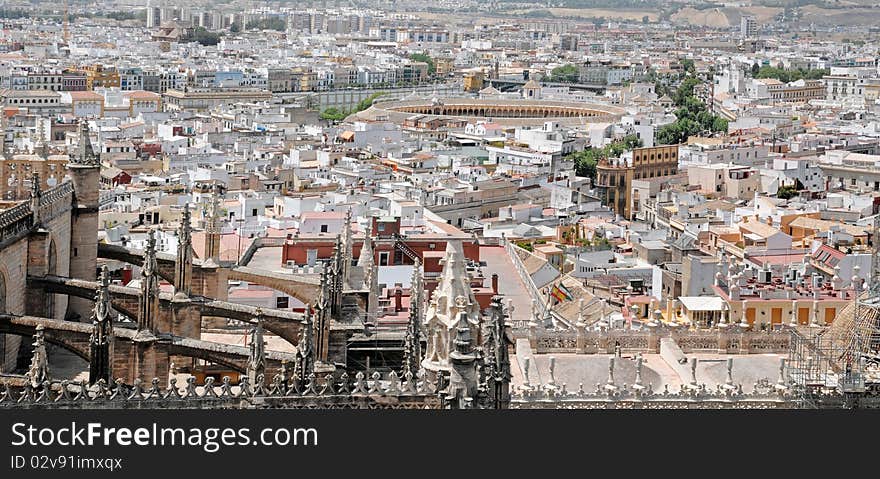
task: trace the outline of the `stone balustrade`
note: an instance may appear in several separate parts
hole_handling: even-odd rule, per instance
[[[239,385],[233,385],[228,377],[224,377],[220,384],[215,384],[213,378],[207,378],[204,386],[197,386],[191,376],[182,390],[173,378],[167,388],[161,388],[159,379],[153,379],[147,387],[139,379],[131,386],[127,386],[120,380],[109,386],[102,380],[91,386],[84,382],[46,382],[36,387],[28,383],[19,391],[13,391],[7,382],[0,391],[0,408],[69,409],[161,409],[271,408],[366,409],[439,409],[442,403],[434,385],[426,381],[421,374],[418,378],[408,373],[402,380],[394,371],[384,379],[375,371],[369,380],[360,371],[353,379],[344,373],[338,378],[328,375],[321,379],[312,374],[305,381],[291,380],[285,383],[277,374],[271,384],[266,384],[261,374],[253,385],[243,376]]]
[[[576,390],[570,390],[567,384],[556,384],[553,363],[551,358],[550,377],[546,384],[532,384],[527,372],[524,377],[524,383],[511,391],[510,409],[787,409],[813,407],[818,403],[824,408],[847,408],[846,396],[837,389],[814,391],[808,394],[790,378],[790,373],[785,360],[780,360],[779,375],[775,383],[765,377],[756,381],[748,392],[732,380],[732,360],[728,361],[727,379],[724,383],[711,386],[696,381],[696,360],[691,361],[691,381],[673,390],[667,385],[661,390],[655,390],[652,384],[642,381],[643,359],[636,357],[636,375],[633,384],[620,383],[615,380],[615,357],[609,359],[609,372],[607,382],[595,384],[594,388],[579,383]],[[872,390],[858,399],[860,408],[880,408],[880,391]]]
[[[672,337],[685,353],[703,352],[722,354],[753,354],[772,353],[783,354],[789,351],[790,331],[732,331],[714,330],[696,331],[684,330],[680,331],[661,328],[651,330],[629,331],[625,330],[589,331],[582,327],[578,327],[565,331],[551,331],[545,330],[535,323],[527,323],[530,346],[537,354],[555,353],[600,354],[614,354],[618,345],[623,353],[660,353],[660,338]]]
[[[33,225],[33,217],[29,203],[23,202],[0,212],[0,242],[13,241],[30,230]]]

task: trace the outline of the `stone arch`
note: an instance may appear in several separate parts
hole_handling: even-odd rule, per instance
[[[89,351],[80,348],[60,339],[52,337],[46,337],[45,342],[62,348],[72,353],[78,357],[82,359],[88,363],[90,360]]]
[[[184,346],[174,345],[170,345],[168,349],[169,354],[174,355],[187,357],[195,359],[199,359],[228,368],[240,373],[246,373],[246,367],[242,364],[228,358],[221,353],[201,349],[189,348]]]
[[[89,352],[87,348],[84,344],[74,344],[76,341],[68,341],[48,331],[44,336],[44,341],[49,344],[55,345],[68,351],[79,357],[87,362],[89,361]],[[23,345],[34,336],[34,331],[29,328],[18,328],[10,326],[8,323],[4,324],[0,323],[0,334],[21,337]]]
[[[271,273],[265,273],[261,271],[245,267],[232,268],[229,272],[228,279],[235,280],[244,281],[277,290],[297,299],[302,302],[307,304],[313,301],[318,295],[320,288],[320,281],[303,281],[307,278],[300,277],[300,282],[292,278],[279,277],[275,276]]]

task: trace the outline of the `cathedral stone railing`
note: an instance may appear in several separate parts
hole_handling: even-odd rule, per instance
[[[524,285],[525,285],[532,302],[535,306],[538,314],[542,317],[546,314],[547,308],[543,300],[540,292],[522,262],[519,256],[516,252],[517,247],[510,241],[504,241],[504,247]],[[516,333],[518,324],[514,323],[512,328],[515,335]]]
[[[636,384],[632,385],[597,384],[594,390],[585,390],[582,384],[576,391],[568,391],[566,384],[559,387],[539,387],[520,389],[511,395],[510,409],[791,409],[801,407],[797,396],[793,395],[790,388],[784,385],[772,384],[765,380],[759,382],[751,392],[744,392],[741,385],[720,385],[712,389],[704,385],[683,385],[678,391],[671,391],[668,387],[661,391],[654,391],[651,385]]]
[[[39,208],[39,216],[41,220],[46,221],[56,217],[72,209],[72,200],[74,191],[72,182],[64,182],[41,193]]]
[[[738,354],[787,353],[789,349],[790,334],[786,331],[724,331],[720,330],[692,331],[688,330],[676,331],[665,329],[633,331],[620,330],[598,331],[588,331],[584,328],[578,327],[564,331],[546,330],[534,323],[528,323],[528,336],[531,347],[537,354],[556,353],[601,354],[614,354],[618,348],[625,353],[660,353],[660,338],[672,337],[684,353],[705,352],[724,354]]]
[[[33,225],[33,217],[30,206],[27,202],[23,202],[0,212],[0,243],[5,243],[18,238],[31,229]]]
[[[31,207],[32,203],[28,201],[22,201],[14,206],[0,212],[0,244],[11,242],[21,237],[34,227],[34,215]],[[65,182],[41,193],[38,208],[38,216],[41,221],[48,221],[72,209],[73,184],[69,182]]]
[[[45,382],[35,387],[29,383],[13,390],[7,382],[0,390],[0,409],[19,408],[50,409],[240,409],[258,408],[371,409],[440,409],[441,401],[432,384],[408,374],[402,379],[392,371],[385,380],[376,371],[369,380],[360,371],[352,380],[344,373],[337,379],[329,375],[320,380],[313,374],[305,381],[284,381],[277,375],[271,384],[265,384],[261,375],[254,385],[244,376],[239,385],[232,385],[227,376],[218,385],[209,377],[204,386],[197,386],[193,377],[188,378],[184,389],[179,388],[173,378],[168,388],[161,388],[159,379],[153,379],[150,385],[144,385],[139,379],[131,386],[124,385],[120,379],[108,386],[102,380],[91,386],[84,382]]]

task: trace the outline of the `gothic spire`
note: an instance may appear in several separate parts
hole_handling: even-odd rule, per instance
[[[450,369],[449,355],[454,347],[453,341],[456,331],[461,325],[462,317],[471,330],[470,335],[476,339],[477,345],[482,342],[480,329],[481,317],[480,308],[471,288],[469,276],[466,269],[466,261],[460,241],[448,241],[446,255],[442,261],[443,267],[439,282],[426,309],[423,322],[427,347],[422,364],[429,374]]]
[[[366,229],[364,242],[360,252],[357,265],[364,282],[353,287],[368,291],[367,310],[367,315],[368,321],[372,321],[376,316],[378,309],[378,298],[379,294],[378,285],[378,273],[374,257],[374,252],[372,242],[372,225],[369,223]]]
[[[112,319],[110,314],[109,273],[105,264],[102,269],[99,281],[99,287],[95,300],[95,305],[92,315],[92,331],[89,339],[90,349],[89,374],[89,383],[93,384],[102,378],[109,384],[112,379],[112,348],[113,330]]]
[[[191,216],[188,203],[184,207],[178,230],[178,243],[177,256],[175,266],[175,296],[183,297],[187,297],[191,294],[192,272],[192,262],[193,258],[191,228]]]
[[[220,220],[219,191],[215,189],[211,195],[211,205],[209,213],[205,221],[205,242],[204,253],[206,261],[219,264],[220,254]]]
[[[411,285],[409,315],[409,319],[405,336],[403,374],[411,373],[414,377],[419,369],[422,358],[421,342],[422,312],[422,277],[420,269],[420,260],[416,257],[414,264]]]
[[[297,347],[297,353],[295,369],[295,373],[300,380],[305,380],[313,371],[314,366],[313,349],[313,332],[314,324],[312,316],[311,305],[307,304],[304,314],[303,329],[300,341]]]
[[[30,205],[33,216],[33,225],[41,225],[40,210],[40,206],[42,194],[40,182],[40,177],[38,172],[34,170],[31,176]]]
[[[461,409],[475,406],[475,401],[478,391],[478,376],[476,367],[477,353],[474,346],[474,340],[466,311],[461,311],[458,315],[457,324],[455,330],[454,349],[449,353],[449,357],[451,365],[449,386],[447,391],[451,402],[451,407]]]
[[[141,274],[141,294],[139,299],[138,326],[138,331],[147,331],[155,333],[156,323],[159,312],[159,280],[157,271],[155,235],[155,231],[151,229],[148,233],[147,242]]]
[[[349,269],[350,269],[353,256],[352,245],[352,230],[351,226],[352,216],[351,208],[350,207],[346,214],[346,218],[343,233],[343,247],[341,271],[342,281],[343,285],[348,283],[349,279]]]
[[[252,329],[250,333],[250,353],[247,368],[248,379],[252,384],[256,384],[259,376],[264,374],[266,365],[265,352],[265,343],[263,331],[263,317],[261,308],[258,308],[255,314],[256,325]]]
[[[32,387],[37,388],[44,382],[49,380],[49,370],[47,353],[45,348],[44,329],[43,325],[39,324],[36,328],[36,332],[34,336],[33,351],[31,362],[27,375],[29,381]]]
[[[71,157],[70,162],[76,164],[93,166],[99,164],[99,160],[92,147],[90,140],[88,122],[84,119],[79,121],[77,153]]]
[[[508,341],[506,332],[508,313],[504,311],[500,296],[494,296],[491,303],[491,319],[492,323],[490,326],[492,338],[487,343],[485,352],[487,356],[489,396],[493,402],[490,406],[496,409],[507,409],[510,399],[509,385],[512,378],[508,347]]]

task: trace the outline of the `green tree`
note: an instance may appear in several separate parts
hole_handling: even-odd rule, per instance
[[[269,17],[249,22],[246,26],[247,29],[270,30],[285,31],[287,26],[285,20],[279,17]]]
[[[694,88],[700,83],[698,79],[692,77],[688,77],[683,80],[675,91],[675,92],[672,98],[676,105],[681,106],[690,98],[694,96]]]
[[[680,62],[685,72],[690,73],[695,73],[695,64],[693,60],[685,58]]]
[[[579,69],[573,64],[562,65],[551,70],[549,78],[549,81],[553,82],[568,83],[575,83],[579,81]]]
[[[754,78],[773,78],[785,83],[796,81],[801,79],[814,80],[823,78],[826,75],[830,74],[830,70],[826,69],[805,69],[799,68],[793,69],[789,69],[767,66],[761,66],[756,73],[753,69]]]
[[[777,194],[777,198],[782,199],[789,199],[797,195],[797,190],[795,186],[783,186],[778,189]]]
[[[415,53],[410,55],[410,60],[418,62],[425,62],[428,66],[428,74],[431,76],[435,75],[436,71],[436,67],[433,59],[429,56],[425,54],[421,53]]]
[[[531,243],[526,241],[520,241],[516,243],[516,245],[525,250],[531,252],[533,251],[533,247]]]
[[[689,136],[697,135],[704,131],[719,132],[726,132],[728,128],[728,121],[710,112],[702,102],[694,96],[694,89],[700,82],[697,78],[689,77],[684,79],[676,90],[673,99],[679,108],[675,110],[676,121],[660,128],[656,133],[655,138],[658,144],[676,144],[685,142]]]
[[[376,99],[385,94],[385,92],[376,92],[364,99],[359,102],[356,106],[354,112],[359,112],[367,109],[371,106]]]
[[[189,39],[189,41],[197,42],[204,46],[211,46],[219,44],[220,37],[217,33],[208,31],[203,27],[196,27],[193,31]]]
[[[331,121],[341,121],[348,116],[347,112],[346,112],[335,107],[329,107],[321,112],[319,116],[322,120]]]
[[[577,176],[588,177],[595,180],[597,174],[596,169],[598,162],[603,159],[620,157],[626,151],[641,147],[643,143],[636,135],[628,135],[622,139],[611,143],[602,148],[591,148],[570,154],[566,158],[575,162],[575,171]]]

